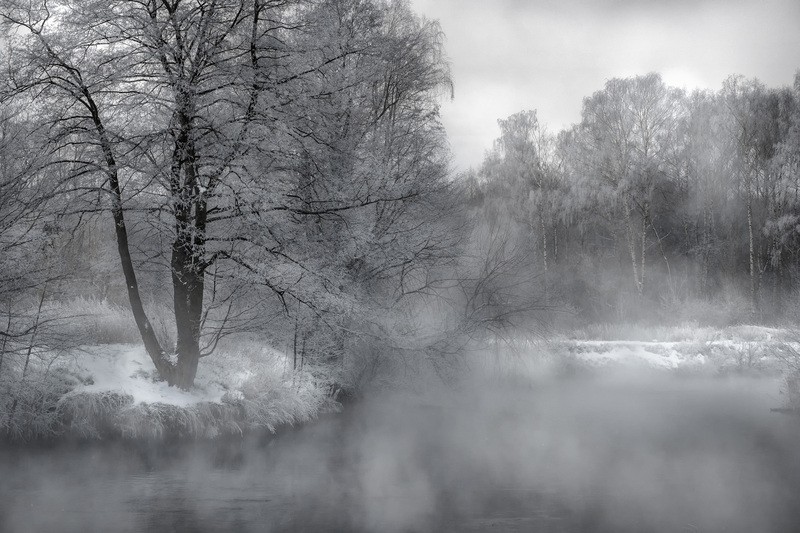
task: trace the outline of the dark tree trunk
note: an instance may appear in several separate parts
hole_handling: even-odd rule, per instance
[[[117,247],[126,284],[128,296],[135,322],[139,331],[147,352],[161,377],[166,379],[172,384],[170,377],[172,373],[173,367],[160,344],[144,310],[133,265],[128,242],[127,230],[122,209],[118,181],[110,180],[114,197],[112,211],[115,227]]]
[[[177,100],[177,115],[179,127],[175,140],[172,168],[172,196],[178,199],[174,207],[176,233],[172,248],[171,262],[175,318],[177,331],[176,351],[177,361],[173,381],[179,388],[188,389],[193,385],[200,357],[200,337],[204,294],[205,256],[205,234],[207,222],[207,205],[200,185],[196,151],[192,134],[192,96],[184,92],[179,92]]]
[[[191,387],[195,378],[200,357],[200,331],[204,292],[204,274],[193,261],[193,257],[191,244],[187,247],[177,238],[173,246],[172,259],[172,275],[174,298],[174,313],[177,331],[176,351],[178,358],[173,381],[179,388],[187,389]]]
[[[144,310],[130,251],[117,165],[113,150],[97,107],[88,89],[84,86],[82,91],[100,142],[100,146],[106,163],[106,173],[112,197],[112,205],[111,210],[114,223],[117,248],[126,285],[129,300],[134,319],[147,352],[161,377],[166,379],[172,385],[172,375],[174,368],[160,344]]]

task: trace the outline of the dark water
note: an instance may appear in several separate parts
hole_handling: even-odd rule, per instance
[[[701,379],[620,376],[523,385],[466,386],[460,391],[424,396],[391,396],[350,407],[347,412],[274,437],[172,445],[116,443],[62,444],[51,448],[5,449],[0,464],[0,528],[4,531],[403,531],[680,532],[684,531],[783,532],[800,531],[800,424],[796,418],[768,412],[781,402],[773,379]]]

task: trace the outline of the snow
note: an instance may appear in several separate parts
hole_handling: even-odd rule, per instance
[[[221,402],[226,393],[232,398],[240,397],[245,383],[259,383],[258,388],[280,388],[290,383],[296,389],[296,376],[292,377],[291,366],[285,355],[263,345],[243,345],[236,350],[217,353],[201,361],[194,387],[188,392],[155,380],[156,372],[144,348],[140,345],[118,344],[81,348],[59,364],[82,381],[70,394],[116,392],[131,396],[135,404],[149,404],[158,403],[184,407],[204,402]],[[695,370],[754,365],[765,368],[774,364],[778,351],[788,348],[800,353],[800,342],[790,337],[786,330],[756,326],[738,326],[712,332],[703,327],[693,332],[691,328],[662,332],[663,338],[684,340],[625,340],[553,339],[543,344],[525,341],[523,351],[532,354],[548,352],[551,360],[570,357],[594,367],[643,367],[666,370],[683,369]],[[534,358],[525,358],[533,364]]]
[[[573,341],[569,349],[579,360],[602,364],[615,363],[636,365],[641,364],[658,368],[677,368],[685,366],[693,366],[706,363],[705,355],[687,353],[679,349],[681,343],[673,342],[641,341]]]
[[[516,342],[533,353],[546,353],[550,359],[570,359],[592,367],[643,367],[667,370],[713,371],[750,370],[773,372],[780,370],[787,355],[793,357],[800,353],[800,335],[793,330],[755,325],[739,325],[722,328],[714,328],[688,324],[670,327],[625,326],[621,325],[595,327],[551,339],[543,344],[520,339]]]
[[[166,382],[156,380],[154,366],[143,347],[135,345],[108,345],[102,346],[84,347],[70,358],[67,366],[71,373],[81,378],[84,382],[73,390],[71,394],[113,391],[133,397],[134,403],[160,403],[183,407],[203,402],[220,402],[224,394],[230,390],[237,389],[252,373],[248,371],[236,371],[237,365],[226,364],[225,358],[216,364],[208,364],[212,358],[201,361],[195,385],[190,391],[168,386]]]
[[[756,326],[738,326],[716,331],[712,336],[705,331],[696,335],[689,335],[682,341],[666,341],[559,339],[551,342],[551,350],[556,354],[565,354],[591,366],[643,366],[658,369],[722,370],[736,368],[742,370],[763,370],[774,371],[780,369],[782,358],[788,353],[800,353],[800,343],[786,330]]]

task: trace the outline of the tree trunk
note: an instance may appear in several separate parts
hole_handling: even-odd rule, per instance
[[[172,383],[185,390],[193,385],[200,357],[200,335],[204,294],[205,260],[205,235],[207,219],[207,206],[200,186],[197,165],[197,158],[192,131],[193,102],[189,94],[179,92],[177,100],[177,115],[179,127],[175,141],[173,156],[171,183],[173,195],[178,200],[174,207],[175,227],[176,233],[172,248],[171,266],[173,289],[174,311],[177,333],[176,349],[177,364]]]
[[[122,207],[118,182],[110,179],[114,197],[113,202],[112,213],[115,225],[117,248],[126,284],[129,301],[134,319],[147,352],[154,364],[160,376],[169,380],[172,370],[172,366],[159,342],[144,310],[133,265],[128,242],[127,230]]]
[[[773,240],[773,255],[775,258],[773,262],[775,273],[773,279],[773,304],[776,316],[782,316],[783,312],[783,299],[784,277],[783,266],[782,247],[777,238]]]
[[[112,198],[112,205],[111,210],[114,223],[117,248],[125,281],[129,300],[134,319],[147,352],[154,364],[160,376],[167,379],[171,383],[170,378],[172,374],[173,366],[167,357],[159,342],[144,310],[130,251],[117,165],[111,145],[99,112],[87,87],[82,87],[83,93],[95,127],[106,164],[106,173]]]
[[[0,376],[2,376],[2,371],[7,342],[9,337],[8,335],[2,335],[2,344],[0,344]],[[12,318],[12,311],[9,303],[7,322],[6,329],[6,333],[10,334],[11,330]]]
[[[548,268],[547,245],[547,233],[544,218],[540,211],[539,218],[540,226],[542,233],[542,242],[543,264],[543,269],[545,274],[547,274]]]
[[[547,233],[544,218],[540,210],[539,217],[539,221],[542,234],[542,247],[543,269],[544,275],[543,279],[544,291],[544,298],[545,304],[549,304],[548,276],[547,278],[548,270],[547,243]]]
[[[646,242],[647,226],[649,218],[649,208],[646,203],[644,212],[642,215],[641,244],[641,256],[640,279],[638,287],[639,295],[641,297],[643,293],[645,276],[646,256]]]
[[[636,241],[637,239],[633,227],[630,209],[627,199],[624,202],[624,216],[626,224],[627,241],[632,267],[634,282],[638,294],[642,295],[642,287],[639,275],[636,248]]]
[[[204,276],[202,272],[198,272],[185,250],[176,240],[172,257],[172,275],[174,298],[174,311],[177,333],[176,351],[177,355],[177,365],[174,370],[172,384],[184,389],[190,388],[193,384],[195,378],[200,357],[200,330],[204,291]]]
[[[754,240],[752,216],[752,207],[751,200],[748,192],[747,213],[749,248],[750,289],[751,311],[754,315],[757,310],[757,299],[756,276],[755,259]]]
[[[701,271],[701,281],[700,285],[701,293],[707,297],[710,293],[710,286],[709,279],[711,255],[711,247],[712,241],[711,237],[712,225],[711,209],[708,200],[704,200],[703,221]]]
[[[293,343],[292,347],[293,359],[293,370],[297,370],[298,343],[298,330],[299,326],[297,317],[295,317],[294,328]]]
[[[559,247],[558,240],[558,227],[557,222],[555,228],[554,226],[553,237],[553,258],[555,262],[558,262]]]

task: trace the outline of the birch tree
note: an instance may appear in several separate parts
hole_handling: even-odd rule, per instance
[[[554,145],[553,139],[539,123],[536,112],[528,110],[520,112],[498,122],[501,132],[500,137],[496,140],[483,165],[482,171],[492,187],[514,207],[514,214],[526,225],[540,252],[542,270],[546,273],[548,269],[548,243],[552,236],[551,228],[554,226],[552,205],[558,186],[554,171],[551,167]]]
[[[612,217],[619,216],[629,257],[635,289],[640,296],[645,288],[648,242],[648,233],[660,239],[653,217],[653,204],[656,192],[663,183],[674,176],[675,164],[672,158],[672,149],[677,141],[676,133],[680,119],[684,112],[684,97],[681,91],[666,86],[657,73],[639,77],[609,80],[604,89],[585,99],[577,141],[579,149],[578,161],[585,180],[580,188],[587,194],[586,201],[596,202],[600,209],[609,209]]]

